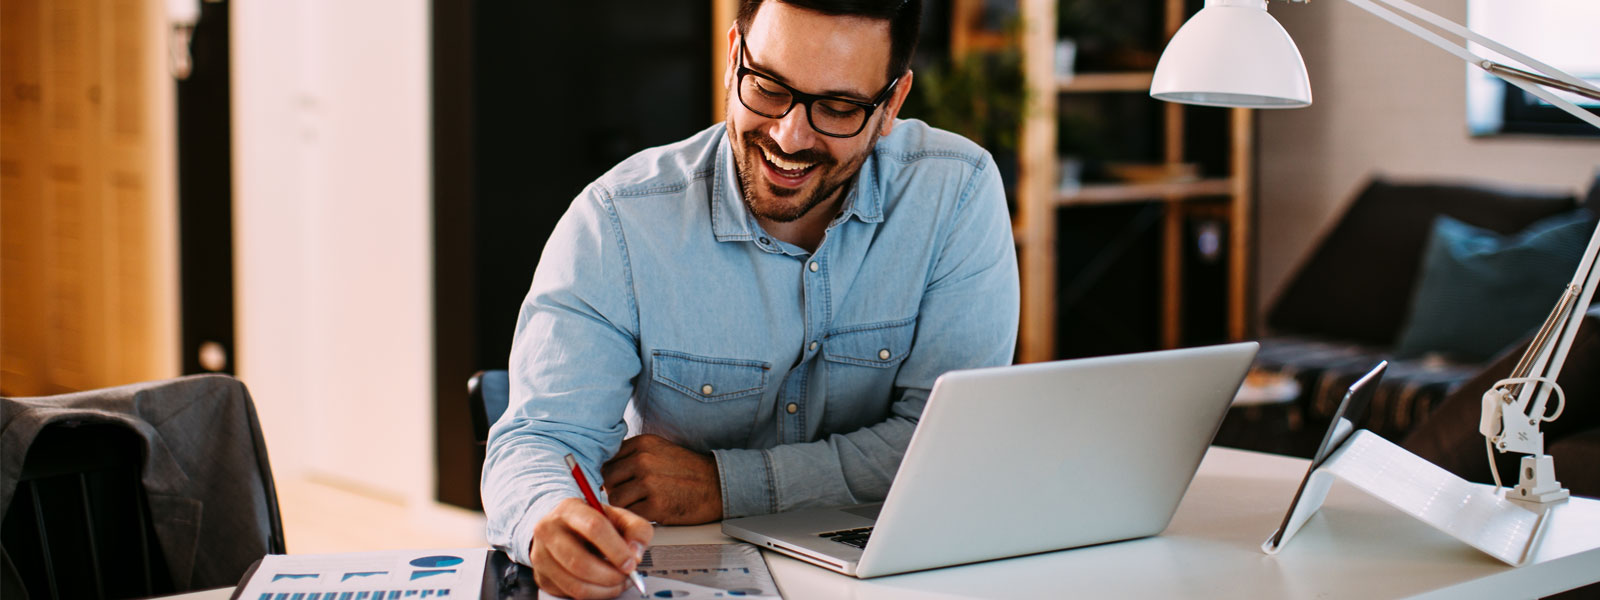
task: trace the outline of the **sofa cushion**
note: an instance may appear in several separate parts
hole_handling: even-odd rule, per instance
[[[1502,234],[1517,232],[1539,220],[1574,208],[1576,199],[1569,193],[1556,193],[1471,185],[1394,183],[1378,178],[1365,188],[1285,289],[1279,300],[1268,313],[1268,326],[1275,332],[1315,335],[1381,346],[1393,345],[1407,312],[1409,299],[1419,271],[1421,254],[1435,217],[1445,215],[1465,223]]]
[[[1436,220],[1423,260],[1423,271],[1412,299],[1408,317],[1396,345],[1395,356],[1412,359],[1427,353],[1439,353],[1464,362],[1479,362],[1488,360],[1539,327],[1562,294],[1562,290],[1571,279],[1594,230],[1594,222],[1589,211],[1577,210],[1544,219],[1512,236],[1503,236],[1442,216]]]

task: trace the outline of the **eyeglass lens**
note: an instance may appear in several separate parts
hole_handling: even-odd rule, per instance
[[[781,118],[795,105],[795,97],[787,89],[773,81],[754,73],[745,72],[739,84],[738,94],[742,103],[752,111],[770,118]],[[849,136],[856,134],[862,129],[868,112],[860,106],[836,100],[816,99],[809,104],[808,117],[811,125],[819,131],[830,135]]]

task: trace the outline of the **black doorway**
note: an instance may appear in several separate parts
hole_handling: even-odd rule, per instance
[[[179,222],[180,330],[183,374],[215,372],[235,374],[234,319],[231,118],[229,8],[227,1],[204,2],[188,48],[193,63],[189,76],[176,82],[176,117],[177,187]]]
[[[710,4],[701,0],[623,0],[579,3],[437,2],[433,4],[433,139],[434,197],[436,497],[444,503],[478,509],[482,448],[474,448],[466,405],[466,380],[478,369],[506,369],[516,315],[550,231],[582,188],[624,158],[643,149],[683,139],[710,124],[711,47],[712,35]]]

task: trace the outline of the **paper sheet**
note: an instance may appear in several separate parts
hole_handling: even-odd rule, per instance
[[[485,548],[389,551],[314,555],[267,555],[238,596],[242,600],[366,600],[445,597],[471,599],[478,598],[483,588],[484,570],[489,550]]]
[[[646,598],[682,598],[688,600],[720,598],[725,599],[762,599],[779,600],[778,590],[758,549],[749,543],[724,544],[664,545],[649,547],[638,569],[645,575]],[[630,586],[617,599],[639,599],[639,592]],[[540,591],[540,599],[557,598]]]

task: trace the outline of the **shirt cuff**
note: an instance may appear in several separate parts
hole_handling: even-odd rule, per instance
[[[558,493],[547,493],[535,500],[514,526],[511,533],[511,548],[502,548],[512,560],[523,565],[531,566],[531,557],[529,552],[533,538],[534,529],[538,521],[554,509],[555,505],[570,496]]]
[[[712,451],[718,467],[724,519],[767,514],[777,512],[776,494],[773,487],[774,480],[770,454],[764,450],[742,449],[723,449]]]

